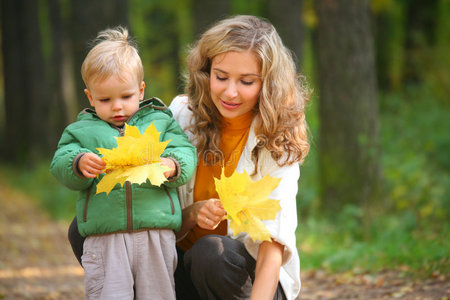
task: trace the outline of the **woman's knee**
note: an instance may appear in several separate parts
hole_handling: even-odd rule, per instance
[[[244,245],[240,242],[224,236],[215,235],[211,235],[199,239],[189,251],[185,257],[185,265],[188,270],[201,272],[204,274],[222,274],[230,272],[247,273],[250,275],[254,272],[255,262],[253,258],[247,252]]]
[[[213,297],[221,299],[233,297],[229,295],[237,296],[245,298],[249,295],[254,277],[255,260],[249,255],[242,243],[227,237],[211,235],[198,240],[190,250],[186,252],[184,257],[185,261],[185,268],[198,292],[204,298],[209,298]]]

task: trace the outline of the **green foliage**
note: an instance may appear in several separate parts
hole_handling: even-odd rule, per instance
[[[231,10],[232,14],[245,14],[262,15],[262,13],[265,7],[265,1],[263,0],[231,0]]]
[[[18,190],[30,196],[37,201],[38,206],[40,207],[49,214],[51,218],[58,220],[71,220],[75,215],[75,205],[77,196],[76,192],[70,190],[58,182],[52,175],[49,170],[49,162],[45,161],[32,168],[5,166],[0,166],[0,171],[2,178],[6,180],[9,185]]]
[[[365,271],[378,271],[385,268],[395,268],[406,265],[415,273],[426,276],[436,270],[444,274],[450,272],[450,241],[449,237],[450,203],[450,140],[448,136],[450,129],[450,107],[437,100],[435,95],[425,86],[412,88],[400,93],[389,94],[381,96],[381,139],[383,156],[382,163],[385,180],[384,198],[366,208],[347,205],[336,213],[337,219],[333,221],[327,219],[317,208],[318,198],[317,157],[314,145],[311,152],[302,168],[302,176],[300,180],[298,201],[299,217],[298,240],[303,269],[323,267],[332,271],[340,271],[354,269]],[[315,109],[310,109],[308,118],[312,121],[312,132],[316,131]]]
[[[450,248],[450,241],[448,237],[448,226],[442,226],[441,230],[419,227],[417,217],[412,213],[407,211],[402,213],[392,214],[381,214],[367,222],[360,221],[364,213],[359,207],[345,206],[339,216],[339,221],[334,224],[324,218],[309,218],[302,223],[298,234],[300,256],[302,260],[302,269],[324,268],[330,271],[342,271],[355,269],[365,272],[375,272],[385,269],[395,269],[406,265],[414,273],[422,276],[426,276],[436,271],[446,275],[450,270],[450,259],[448,255]],[[361,223],[367,223],[363,227]]]
[[[449,36],[450,28],[450,1],[446,0],[440,0],[439,3],[438,13],[436,25],[436,35],[434,47],[430,48],[426,54],[426,58],[424,64],[424,75],[427,85],[439,101],[447,105],[450,104],[448,97],[450,93],[450,34]]]
[[[376,56],[379,87],[383,91],[392,91],[401,92],[405,84],[416,83],[424,84],[431,90],[437,100],[448,103],[448,97],[450,85],[450,38],[448,33],[450,28],[450,2],[446,0],[432,1],[425,11],[419,1],[371,0],[371,7],[376,20],[374,28],[376,35]],[[415,21],[420,22],[419,28],[412,28],[410,23]],[[416,10],[412,15],[410,10]]]
[[[406,19],[405,3],[392,0],[373,0],[371,3],[372,11],[377,20],[375,31],[376,33],[376,48],[378,76],[379,84],[382,89],[389,87],[394,90],[398,90],[402,88],[403,75],[405,66],[405,43],[407,26],[405,25]]]
[[[422,87],[407,90],[400,98],[396,95],[387,95],[382,98],[382,123],[383,163],[386,182],[386,190],[389,197],[384,205],[396,211],[402,212],[406,210],[412,210],[423,222],[448,220],[450,216],[450,159],[449,155],[450,141],[448,134],[450,130],[450,107],[440,104],[427,89]]]

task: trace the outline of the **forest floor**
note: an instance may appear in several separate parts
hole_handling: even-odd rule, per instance
[[[83,271],[74,257],[66,236],[68,223],[53,221],[35,205],[36,201],[26,196],[22,193],[7,186],[0,179],[0,299],[83,299]],[[352,272],[333,274],[320,270],[302,271],[302,285],[301,300],[328,299],[428,299],[450,300],[450,279],[448,275],[434,274],[430,278],[414,279],[407,277],[405,270],[388,270],[375,274],[356,274]]]

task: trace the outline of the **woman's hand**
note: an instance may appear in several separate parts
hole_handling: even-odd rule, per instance
[[[182,210],[182,224],[180,230],[176,233],[177,239],[182,237],[188,232],[196,225],[202,228],[210,230],[214,230],[222,220],[226,213],[221,204],[219,199],[210,199],[208,200],[198,201]]]
[[[223,219],[226,214],[226,212],[222,206],[219,199],[208,199],[210,200],[199,201],[194,204],[194,211],[196,223],[201,228],[209,230],[214,230],[219,224]]]
[[[94,178],[100,174],[102,174],[104,169],[105,169],[106,165],[101,158],[97,155],[93,153],[87,153],[82,156],[78,162],[78,169],[83,175],[84,176],[88,178]]]

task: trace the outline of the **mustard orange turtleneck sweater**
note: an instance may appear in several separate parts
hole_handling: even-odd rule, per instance
[[[234,172],[242,152],[247,141],[253,116],[252,110],[248,113],[232,119],[224,118],[225,125],[222,130],[220,142],[219,146],[223,154],[224,160],[215,163],[211,165],[206,165],[202,157],[200,157],[197,169],[194,191],[194,202],[205,200],[212,198],[219,198],[215,188],[214,177],[220,178],[223,164],[225,167],[225,174],[228,178]],[[205,235],[212,234],[227,235],[227,220],[223,220],[216,229],[212,231],[203,229],[196,225],[191,230],[183,240],[179,241],[177,245],[183,250],[188,251],[196,241]]]

